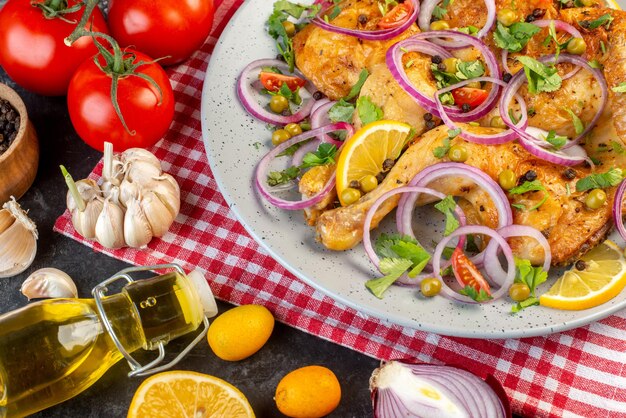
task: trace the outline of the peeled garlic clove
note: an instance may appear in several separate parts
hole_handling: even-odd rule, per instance
[[[10,277],[20,273],[30,266],[35,257],[37,249],[36,241],[38,237],[36,227],[33,221],[29,219],[26,213],[14,199],[4,204],[1,217],[3,225],[7,225],[9,226],[0,233],[0,278],[5,277]],[[13,222],[8,225],[7,213],[13,218]]]
[[[139,200],[133,198],[128,203],[124,219],[124,238],[128,246],[136,248],[140,248],[145,246],[150,242],[153,237],[153,234],[149,223],[141,207]]]
[[[72,223],[77,232],[86,239],[91,239],[95,238],[95,230],[97,219],[103,207],[103,202],[101,198],[98,198],[87,203],[85,210],[81,212],[77,207],[73,212],[72,210]]]
[[[102,210],[96,221],[95,230],[95,237],[98,242],[105,247],[114,249],[123,247],[125,245],[124,236],[124,212],[120,207],[109,199],[104,201]]]
[[[82,179],[75,183],[78,191],[80,195],[86,204],[95,199],[101,196],[101,189],[95,181],[91,179]],[[76,201],[69,190],[66,197],[66,204],[70,212],[73,212],[77,207]]]
[[[29,300],[37,298],[76,298],[78,295],[77,288],[71,277],[61,270],[54,268],[44,268],[36,271],[29,276],[24,282],[21,287],[21,291]]]
[[[156,237],[161,237],[168,231],[174,219],[174,217],[169,208],[164,204],[156,193],[152,192],[148,192],[141,200],[140,205],[148,221],[153,234]]]

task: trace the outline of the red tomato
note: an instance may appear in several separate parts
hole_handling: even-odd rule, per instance
[[[184,61],[194,52],[201,47],[211,30],[214,14],[214,7],[213,0],[170,0],[166,1],[144,0],[111,0],[108,16],[108,20],[113,36],[122,47],[130,46],[155,58],[169,57],[159,61],[163,65],[170,65]]]
[[[67,97],[69,113],[73,126],[80,137],[92,147],[102,151],[104,141],[112,142],[116,151],[122,151],[132,147],[148,147],[156,143],[167,131],[173,118],[175,102],[170,82],[164,70],[156,63],[150,63],[139,66],[135,72],[150,76],[160,87],[161,93],[151,83],[137,76],[125,76],[119,78],[117,96],[119,106],[127,126],[134,134],[129,133],[122,124],[112,104],[110,95],[112,78],[100,70],[91,59],[87,59],[77,70],[70,83]],[[136,55],[134,62],[142,61],[149,62],[151,58],[139,52],[127,50],[125,58],[130,52]],[[100,63],[104,66],[104,59],[100,58]]]
[[[9,0],[4,7],[0,9],[0,64],[11,78],[19,85],[38,94],[54,96],[66,94],[71,77],[78,66],[88,58],[96,54],[97,50],[90,37],[81,37],[70,48],[64,44],[64,40],[74,29],[76,25],[66,22],[59,18],[45,18],[41,8],[31,5],[31,0]],[[92,15],[94,31],[108,33],[107,25],[99,9],[95,9]],[[78,21],[82,15],[84,6],[79,11],[63,15],[64,19]],[[68,0],[68,7],[75,5],[78,0]]]
[[[388,11],[382,19],[378,22],[378,26],[384,29],[388,29],[397,27],[405,23],[413,11],[413,7],[411,2],[407,0],[403,3],[396,5],[392,10]]]
[[[454,274],[459,284],[463,287],[470,286],[477,291],[484,290],[489,295],[491,294],[490,287],[478,269],[469,259],[460,248],[456,248],[452,255],[451,261]]]
[[[289,76],[271,72],[262,71],[259,76],[261,82],[266,90],[275,92],[279,91],[284,82],[286,83],[290,90],[295,92],[298,88],[303,87],[306,83],[306,81],[298,77],[294,76]]]
[[[471,108],[475,108],[484,102],[488,96],[488,92],[486,90],[482,89],[466,87],[463,87],[452,90],[452,94],[456,105],[461,106],[464,104],[468,104]]]

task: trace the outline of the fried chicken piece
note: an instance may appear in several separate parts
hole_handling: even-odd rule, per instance
[[[576,192],[576,180],[591,174],[591,168],[575,167],[576,177],[572,180],[566,180],[562,173],[566,168],[536,158],[528,153],[516,142],[493,146],[481,145],[467,142],[457,137],[451,143],[462,143],[468,152],[469,158],[465,163],[480,169],[497,181],[499,173],[507,168],[513,170],[518,177],[532,169],[547,190],[548,198],[538,209],[530,211],[513,209],[514,223],[533,226],[542,232],[547,238],[551,247],[553,264],[558,265],[573,261],[583,253],[605,239],[612,226],[611,204],[615,189],[607,190],[608,204],[597,210],[589,210],[584,203],[585,193]],[[424,168],[446,160],[436,158],[433,154],[434,148],[440,146],[449,131],[444,127],[439,127],[424,134],[407,149],[378,188],[361,198],[357,203],[325,212],[319,216],[316,226],[317,237],[328,249],[345,250],[356,246],[362,238],[363,221],[368,210],[376,199],[386,192],[406,184]],[[472,183],[452,176],[434,182],[429,186],[448,194],[465,198],[475,208],[474,219],[478,216],[481,224],[492,226],[497,225],[497,215],[493,206],[485,196],[473,196],[477,187]],[[532,238],[518,238],[510,241],[515,254],[536,264],[543,261],[543,251]],[[538,191],[513,196],[509,202],[531,208],[544,199],[544,192]],[[372,220],[372,229],[397,205],[400,196],[394,196],[381,205]],[[488,133],[498,132],[492,128],[474,127],[463,124],[462,129],[475,132]],[[613,156],[607,156],[607,167],[612,161]]]

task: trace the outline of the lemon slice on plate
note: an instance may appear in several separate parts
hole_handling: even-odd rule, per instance
[[[383,164],[385,160],[390,159],[396,160],[399,156],[408,139],[411,128],[409,124],[388,120],[382,120],[365,125],[343,144],[341,153],[337,161],[336,190],[342,205],[346,205],[341,198],[343,190],[347,189],[352,181],[359,181],[369,174],[375,176],[383,171]]]
[[[128,418],[148,417],[152,418],[167,417],[193,417],[200,416],[242,418],[255,418],[254,413],[245,396],[235,387],[223,380],[209,375],[187,371],[170,371],[157,374],[145,380],[137,390],[132,400],[128,413]]]
[[[591,308],[607,302],[619,294],[626,285],[626,260],[623,252],[613,241],[607,240],[584,255],[570,270],[566,271],[562,277],[558,279],[548,292],[544,293],[540,298],[540,305],[548,307],[567,310],[579,310]]]

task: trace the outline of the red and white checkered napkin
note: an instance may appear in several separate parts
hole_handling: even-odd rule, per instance
[[[493,374],[506,388],[515,412],[530,417],[547,416],[626,417],[626,311],[585,327],[546,337],[515,340],[478,340],[446,337],[389,324],[346,307],[298,280],[260,248],[231,213],[218,189],[205,156],[200,130],[200,102],[204,71],[218,36],[242,0],[217,0],[214,30],[204,47],[188,62],[169,71],[177,99],[175,119],[170,132],[153,150],[164,163],[164,169],[176,177],[182,189],[181,211],[169,233],[161,239],[154,239],[145,250],[125,249],[112,251],[92,242],[86,242],[74,232],[67,212],[56,221],[55,230],[116,258],[138,265],[177,262],[187,269],[197,268],[209,272],[213,278],[212,287],[217,297],[235,304],[257,303],[267,306],[281,322],[374,357],[383,359],[412,357],[424,362],[462,365],[479,375]],[[99,164],[91,175],[98,178],[102,168]]]

